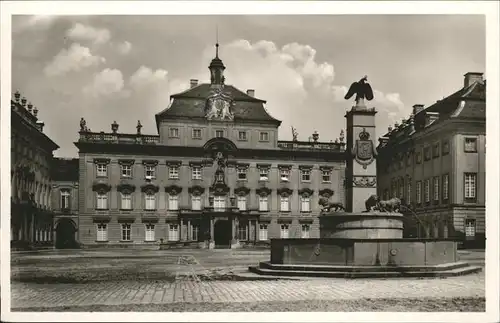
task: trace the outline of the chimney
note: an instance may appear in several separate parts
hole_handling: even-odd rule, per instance
[[[255,95],[255,90],[253,89],[247,89],[247,92],[246,92],[248,96],[254,97]]]
[[[483,80],[483,73],[475,72],[469,72],[464,75],[464,88],[468,87],[474,83],[477,82],[482,82]]]
[[[422,104],[416,104],[414,105],[413,106],[413,115],[416,115],[417,114],[423,110],[424,110],[424,105]]]
[[[190,82],[190,88],[196,87],[198,84],[198,80],[196,79],[191,79]]]

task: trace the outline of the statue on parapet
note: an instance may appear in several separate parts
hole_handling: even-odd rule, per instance
[[[352,83],[347,93],[344,98],[347,100],[351,98],[356,93],[355,101],[356,103],[355,107],[362,108],[366,108],[364,100],[366,99],[370,101],[374,98],[372,89],[369,83],[367,83],[367,76],[365,75],[360,81]]]
[[[341,203],[337,202],[330,202],[327,198],[321,197],[318,202],[319,205],[322,206],[321,212],[322,214],[325,213],[332,212],[332,208],[333,210],[333,212],[344,211],[345,211],[345,209],[343,205]]]
[[[394,212],[399,212],[401,205],[401,201],[399,198],[395,197],[388,200],[382,200],[376,195],[371,195],[365,202],[366,212],[387,212],[385,213]]]

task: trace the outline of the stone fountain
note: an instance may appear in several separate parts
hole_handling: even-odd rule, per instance
[[[262,275],[285,276],[312,276],[356,278],[367,277],[443,277],[461,275],[482,271],[482,267],[472,266],[465,262],[459,261],[457,251],[458,242],[452,239],[403,239],[403,216],[399,211],[401,202],[397,198],[381,202],[376,195],[377,191],[375,131],[375,120],[376,110],[367,108],[364,101],[373,99],[372,90],[365,77],[360,81],[352,84],[346,96],[346,100],[356,94],[356,104],[346,113],[347,125],[347,147],[348,157],[346,161],[346,209],[320,199],[323,210],[320,216],[320,239],[271,239],[271,260],[249,268],[250,271]]]

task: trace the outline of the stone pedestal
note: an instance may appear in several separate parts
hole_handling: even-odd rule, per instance
[[[366,210],[365,203],[369,196],[377,194],[376,161],[376,143],[375,120],[376,110],[358,107],[353,107],[345,116],[347,120],[347,129],[346,134],[347,144],[346,149],[348,156],[346,163],[346,211],[351,212],[358,213]]]

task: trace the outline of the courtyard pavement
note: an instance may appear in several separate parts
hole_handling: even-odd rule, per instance
[[[11,309],[74,306],[144,304],[199,303],[219,303],[322,300],[381,298],[434,298],[485,297],[485,276],[483,272],[477,274],[441,279],[412,279],[408,278],[392,279],[338,279],[326,278],[233,281],[212,280],[199,282],[182,279],[170,281],[152,280],[125,280],[81,283],[77,284],[42,284],[13,281],[11,285]],[[30,270],[67,270],[68,266],[77,266],[82,261],[103,268],[110,264],[134,260],[129,264],[141,266],[141,258],[152,266],[151,259],[160,259],[163,263],[154,263],[154,266],[165,266],[174,269],[179,256],[188,253],[195,256],[203,268],[225,268],[244,273],[245,267],[269,259],[269,251],[243,251],[233,252],[228,250],[202,251],[197,250],[151,251],[108,250],[104,251],[53,251],[34,253],[12,253],[12,273]],[[478,251],[460,252],[461,259],[478,264],[484,263],[484,252]]]

